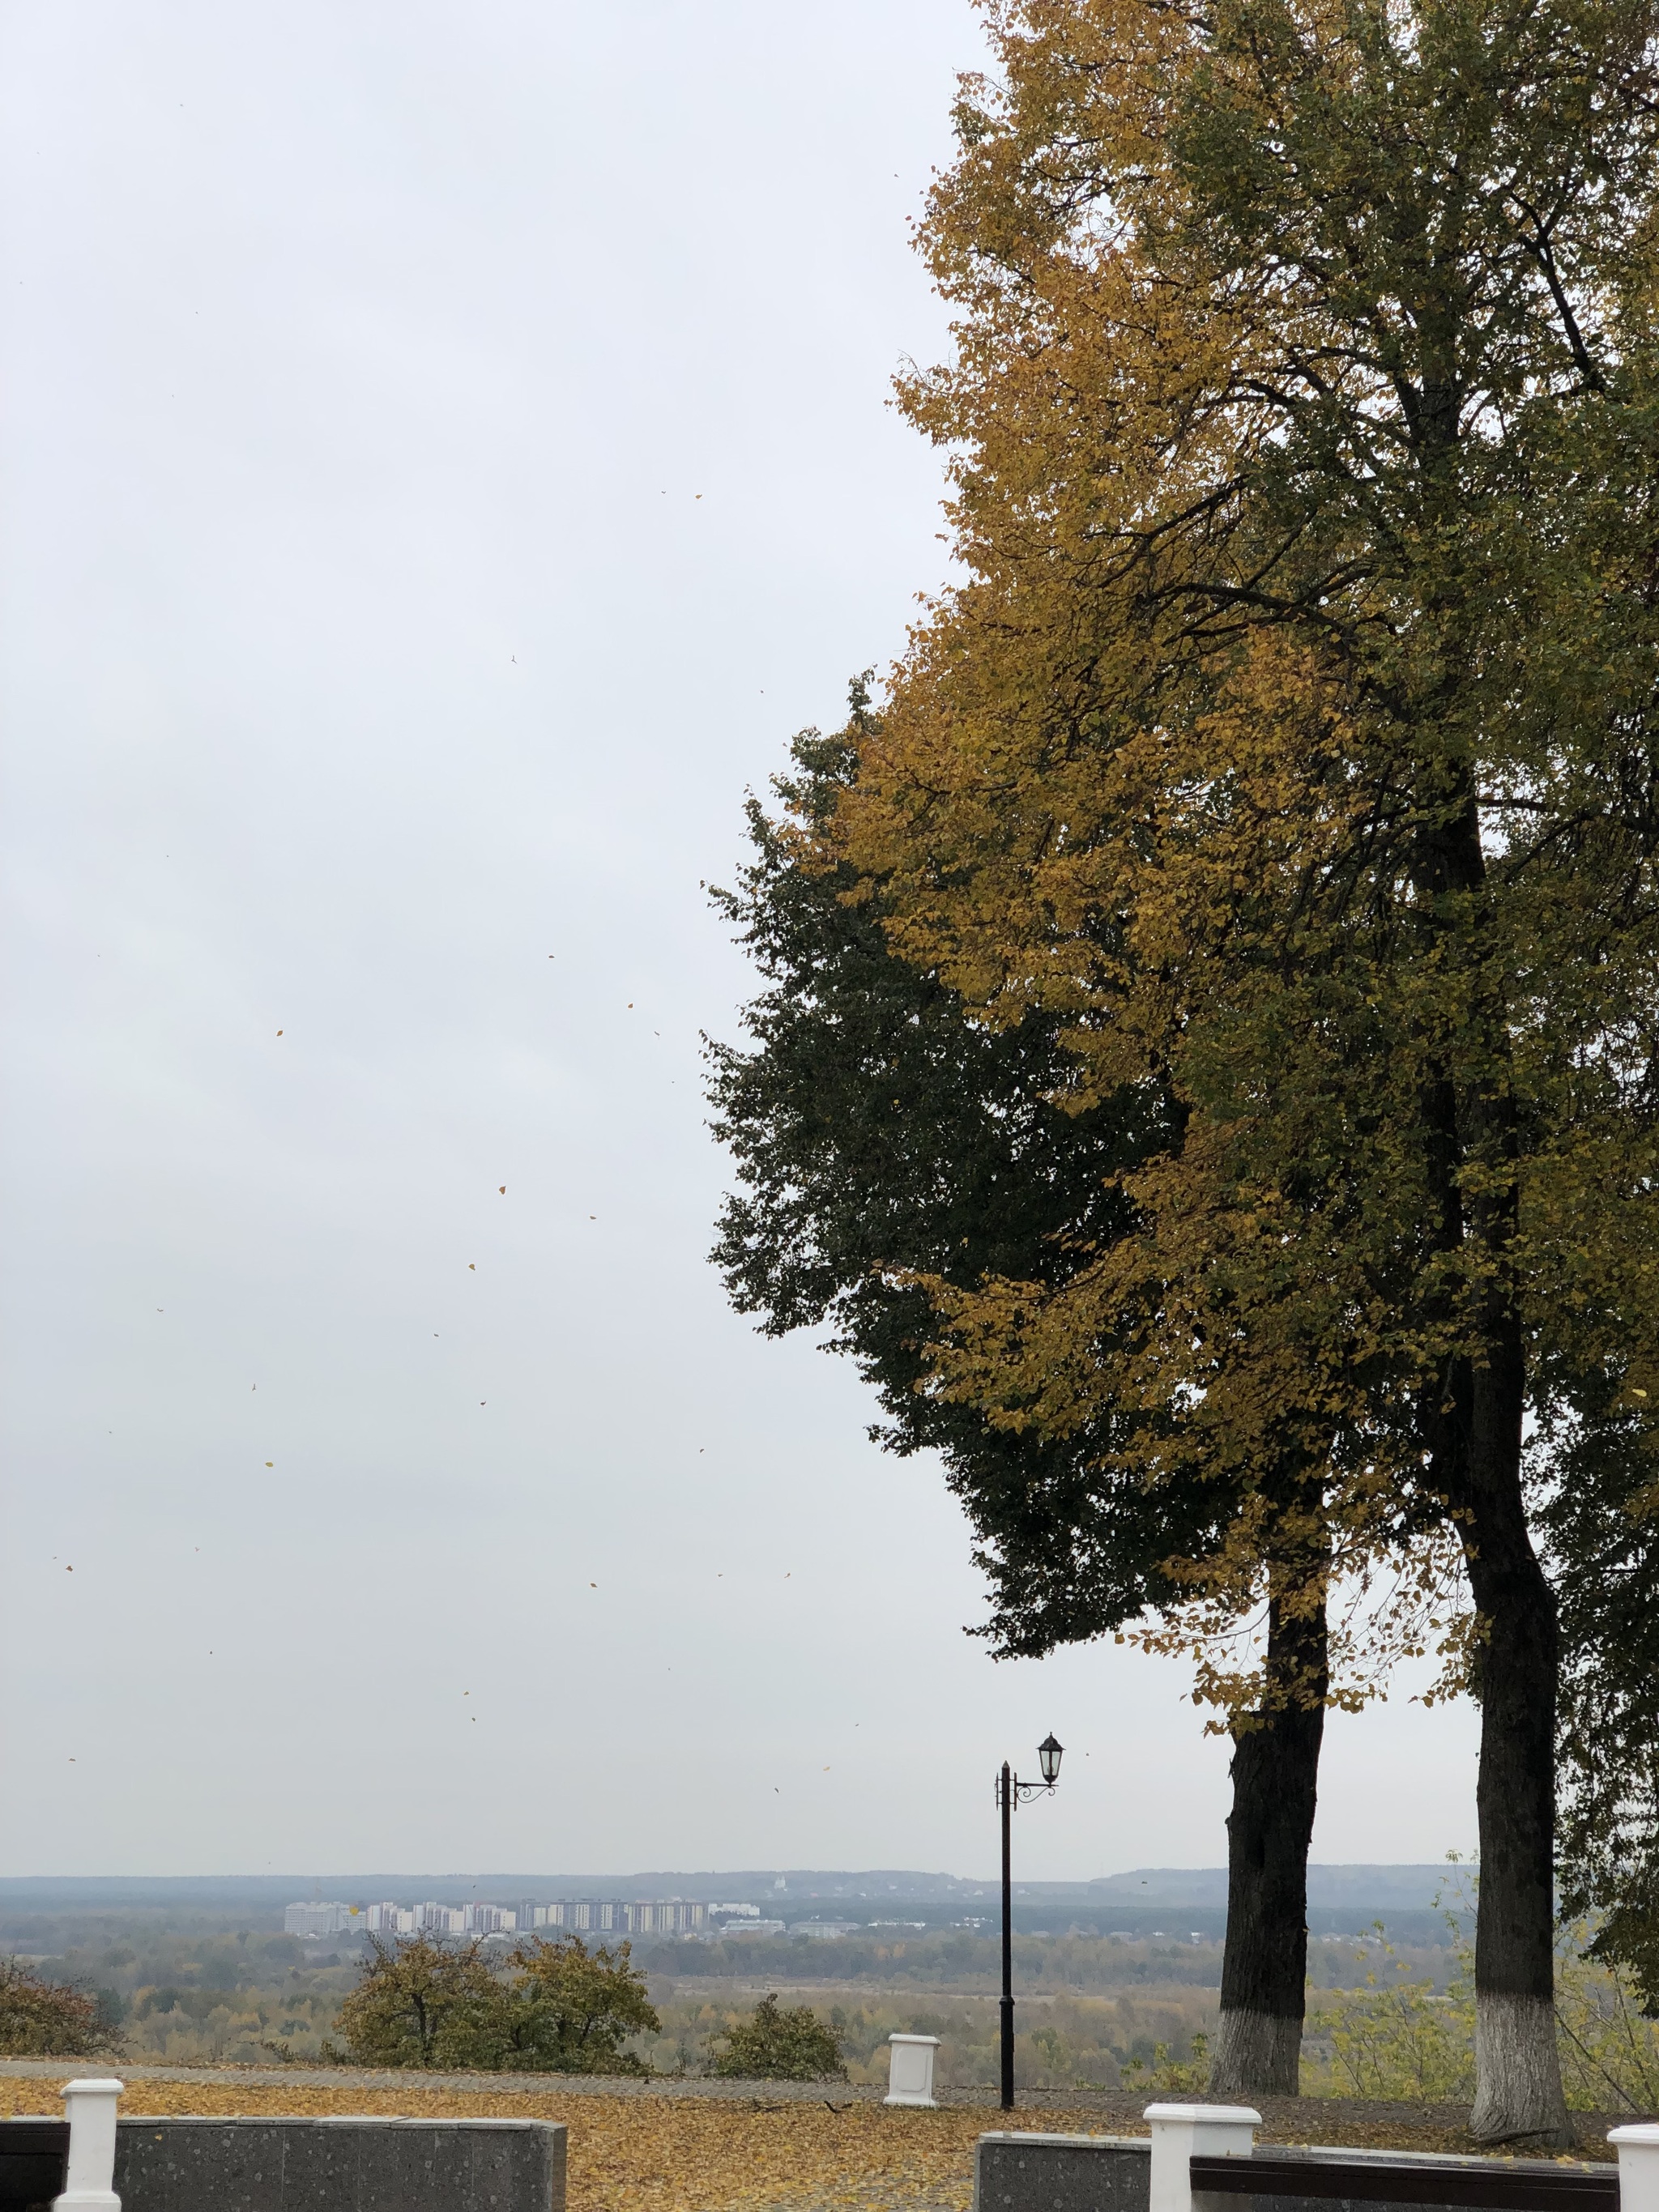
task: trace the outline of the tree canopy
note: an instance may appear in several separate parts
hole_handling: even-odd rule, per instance
[[[994,1599],[989,1632],[999,1651],[1028,1656],[1099,1634],[1186,1593],[1162,1571],[1168,1557],[1202,1557],[1218,1542],[1216,1498],[1201,1483],[1152,1492],[1103,1458],[1101,1438],[1088,1426],[1060,1438],[994,1425],[981,1410],[928,1388],[937,1322],[920,1274],[968,1286],[990,1273],[1062,1282],[1092,1244],[1121,1233],[1127,1215],[1115,1177],[1169,1140],[1158,1100],[1129,1092],[1074,1114],[1054,1101],[1066,1070],[1054,1018],[1036,1007],[1007,1028],[971,1024],[955,990],[896,956],[848,866],[818,861],[813,851],[874,723],[860,683],[844,732],[796,738],[792,773],[776,780],[777,817],[751,799],[746,812],[753,857],[734,891],[714,894],[765,982],[744,1012],[745,1044],[708,1044],[715,1133],[732,1152],[740,1184],[723,1206],[714,1257],[738,1310],[757,1314],[769,1334],[829,1325],[830,1348],[854,1358],[887,1416],[878,1440],[901,1454],[936,1448],[973,1526]]]

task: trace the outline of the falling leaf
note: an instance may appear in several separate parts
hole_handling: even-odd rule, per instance
[[[267,1462],[264,1464],[267,1468],[274,1467],[274,1462]]]
[[[499,1194],[505,1194],[507,1186],[501,1186],[499,1188]]]
[[[476,1271],[476,1263],[469,1263],[469,1271]]]

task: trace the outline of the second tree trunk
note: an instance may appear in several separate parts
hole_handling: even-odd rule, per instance
[[[1305,2002],[1307,1860],[1314,1819],[1328,1680],[1328,1635],[1322,1588],[1317,1606],[1288,1604],[1278,1592],[1271,1597],[1265,1690],[1261,1709],[1235,1725],[1229,1839],[1228,1911],[1218,2027],[1209,2083],[1211,2095],[1231,2096],[1297,2095]]]

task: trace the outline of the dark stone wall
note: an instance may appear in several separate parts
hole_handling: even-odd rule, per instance
[[[1148,2212],[1150,2196],[1150,2140],[1020,2133],[990,2133],[979,2137],[975,2161],[975,2212]]]
[[[118,2123],[114,2186],[125,2212],[564,2212],[566,2130],[542,2121],[410,2119],[325,2117],[313,2118],[123,2118]]]
[[[1194,2157],[1192,2170],[1194,2212],[1619,2212],[1617,2168],[1607,2164],[1565,2165],[1555,2160],[1276,2146],[1260,2146],[1254,2158]],[[975,2212],[1149,2212],[1150,2140],[1010,2133],[982,2135],[977,2149]]]

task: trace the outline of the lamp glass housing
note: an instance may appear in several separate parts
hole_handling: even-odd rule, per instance
[[[1063,1747],[1051,1733],[1036,1749],[1044,1783],[1052,1788],[1057,1781],[1063,1751]]]

